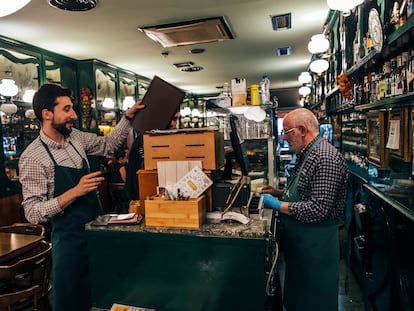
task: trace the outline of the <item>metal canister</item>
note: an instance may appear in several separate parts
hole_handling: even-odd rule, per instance
[[[254,84],[250,85],[250,104],[253,105],[260,105],[259,90],[259,85],[257,84]]]

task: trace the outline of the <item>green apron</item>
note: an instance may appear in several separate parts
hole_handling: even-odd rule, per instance
[[[316,223],[306,223],[296,220],[292,215],[281,214],[281,238],[283,244],[286,264],[284,288],[284,301],[287,311],[331,311],[338,310],[338,276],[339,254],[339,240],[338,235],[339,221],[333,220],[329,220]],[[305,156],[305,158],[296,175],[289,178],[287,185],[287,189],[282,199],[283,201],[296,202],[300,200],[298,188],[298,182],[307,158],[312,150],[322,141],[319,137],[312,145]]]
[[[87,244],[85,233],[85,224],[94,219],[100,214],[99,202],[95,192],[91,192],[86,195],[77,199],[60,214],[56,215],[51,218],[52,228],[52,256],[53,310],[58,311],[88,311],[91,307],[91,294],[89,274],[89,264]],[[55,184],[54,197],[58,196],[76,185],[82,177],[89,172],[86,160],[82,158],[83,164],[80,169],[61,166],[57,165],[55,160],[46,144],[42,142],[54,164],[55,174],[54,180]],[[79,155],[79,153],[71,143],[71,145]]]

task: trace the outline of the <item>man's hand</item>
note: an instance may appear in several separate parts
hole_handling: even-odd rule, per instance
[[[277,211],[280,211],[281,205],[281,201],[275,197],[270,194],[266,193],[267,194],[261,194],[261,196],[263,199],[263,201],[264,205],[268,207]]]
[[[132,120],[137,112],[137,111],[142,109],[145,108],[145,105],[144,105],[139,102],[138,102],[131,107],[125,112],[125,116],[128,120]]]
[[[279,198],[283,196],[284,192],[284,190],[282,189],[277,189],[271,186],[267,185],[266,185],[262,187],[261,193],[267,193]]]

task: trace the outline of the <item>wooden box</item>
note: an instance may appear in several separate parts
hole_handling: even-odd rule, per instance
[[[202,160],[202,168],[205,170],[215,170],[221,167],[224,163],[224,137],[222,132],[211,130],[206,131],[179,133],[164,135],[156,135],[144,134],[144,166],[145,170],[157,169],[157,161],[177,161]]]
[[[204,195],[196,199],[182,200],[166,200],[162,198],[155,198],[152,200],[145,200],[145,222],[147,226],[167,227],[186,228],[199,228],[204,223],[206,216],[206,200]]]
[[[137,172],[138,176],[139,189],[140,205],[138,210],[141,215],[145,215],[145,203],[147,197],[156,195],[157,191],[158,181],[157,170],[140,170]],[[208,212],[212,211],[213,208],[212,203],[212,186],[204,192],[206,201],[205,205]],[[211,178],[211,172],[205,171],[208,177]]]

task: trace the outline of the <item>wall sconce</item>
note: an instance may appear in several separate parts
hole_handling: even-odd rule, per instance
[[[36,91],[34,90],[29,90],[31,89],[27,90],[26,90],[23,96],[23,101],[28,103],[32,103],[33,99],[33,97]]]
[[[332,10],[336,10],[348,13],[350,10],[364,2],[364,0],[327,0],[327,4],[330,9]]]
[[[21,9],[31,1],[32,0],[10,0],[8,1],[2,1],[0,4],[0,17],[3,17],[14,13]]]
[[[300,95],[304,97],[310,94],[311,93],[311,89],[307,86],[303,86],[301,87],[300,87],[298,91]]]
[[[105,98],[103,102],[102,103],[102,107],[108,109],[113,109],[115,106],[114,100],[111,98]]]
[[[2,111],[6,114],[10,115],[16,113],[17,111],[17,106],[10,100],[13,96],[17,95],[18,91],[18,87],[16,85],[14,80],[10,79],[2,79],[2,81],[0,84],[0,95],[4,96],[6,99],[6,101],[0,104],[0,111]]]
[[[304,72],[303,72],[299,75],[298,80],[302,85],[310,83],[312,81],[312,77],[308,71]]]
[[[315,73],[320,74],[325,71],[329,68],[329,64],[327,60],[323,59],[318,59],[311,62],[310,67],[309,67],[311,71]]]
[[[308,44],[308,51],[312,54],[324,53],[329,47],[329,41],[325,36],[324,34],[316,34],[318,35],[314,35],[311,37],[311,41]],[[342,1],[345,2],[347,1]]]
[[[133,97],[131,96],[126,96],[123,101],[122,106],[122,110],[125,111],[132,107],[135,103],[135,101]]]

